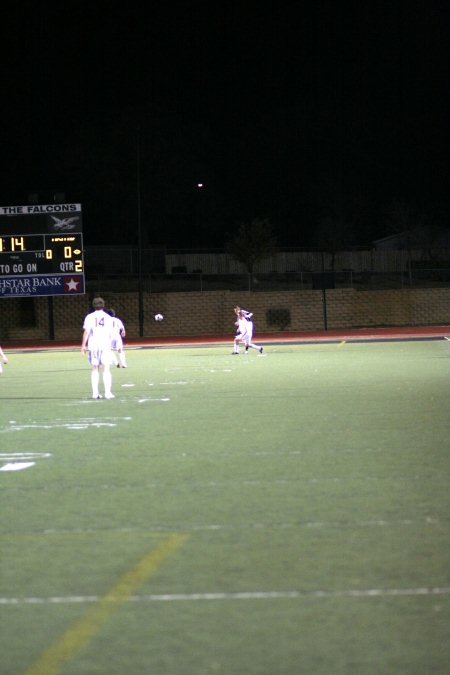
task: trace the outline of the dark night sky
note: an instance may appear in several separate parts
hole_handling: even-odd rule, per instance
[[[406,0],[378,1],[329,0],[282,2],[169,0],[156,3],[45,3],[18,2],[2,19],[1,68],[2,94],[1,115],[0,200],[2,204],[25,203],[29,192],[64,191],[68,201],[80,201],[84,208],[85,240],[89,243],[134,243],[137,229],[137,168],[139,164],[142,221],[147,242],[174,247],[197,245],[221,246],[238,222],[268,217],[282,246],[314,245],[318,221],[325,217],[349,223],[349,243],[361,244],[386,233],[386,212],[396,199],[441,222],[449,215],[448,178],[448,131],[449,15],[447,2]]]

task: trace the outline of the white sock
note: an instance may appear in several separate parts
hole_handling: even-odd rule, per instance
[[[108,367],[108,370],[105,369],[103,373],[103,382],[105,391],[105,395],[107,395],[111,394],[112,380],[112,376],[110,371]]]
[[[99,384],[99,371],[96,369],[91,371],[91,378],[92,392],[94,397],[98,397],[99,391],[98,392]]]

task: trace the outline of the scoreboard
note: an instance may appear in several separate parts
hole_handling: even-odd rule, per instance
[[[82,225],[82,212],[80,204],[51,204],[49,205],[36,205],[0,207],[0,297],[32,297],[48,295],[58,295],[81,294],[85,292],[84,265]]]
[[[40,274],[50,274],[62,272],[83,272],[83,248],[81,232],[68,235],[48,235],[44,234],[34,235],[0,235],[0,275],[7,275],[15,271],[20,273],[29,272]],[[2,257],[1,254],[10,254]]]

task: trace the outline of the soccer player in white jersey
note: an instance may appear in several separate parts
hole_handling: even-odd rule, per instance
[[[1,347],[0,348],[0,376],[3,372],[3,365],[1,364],[6,364],[8,363],[8,359],[4,353]]]
[[[248,354],[248,348],[251,347],[262,354],[264,348],[252,342],[253,332],[253,322],[251,321],[252,313],[239,307],[235,307],[235,313],[238,319],[236,323],[238,328],[238,332],[234,340],[234,346],[232,354],[238,355],[240,352],[240,343],[245,344],[245,353]]]
[[[112,353],[113,365],[114,365],[120,368],[126,368],[127,366],[125,354],[123,347],[123,339],[126,334],[125,328],[122,320],[117,317],[114,309],[109,309],[108,313],[112,318],[113,328],[112,349],[113,355]],[[116,354],[117,351],[118,361],[115,352]]]
[[[103,398],[99,392],[100,372],[102,372],[102,376],[104,388],[104,395],[106,399],[110,399],[114,398],[112,391],[112,376],[110,368],[112,357],[112,351],[111,346],[113,330],[111,316],[104,311],[105,302],[101,297],[95,297],[92,304],[94,311],[86,315],[83,324],[83,333],[81,349],[82,355],[89,351],[89,361],[91,365],[91,374],[92,398],[97,399]]]

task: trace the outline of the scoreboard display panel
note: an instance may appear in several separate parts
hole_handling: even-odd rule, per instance
[[[80,204],[52,204],[48,205],[5,206],[0,207],[0,297],[32,297],[48,295],[58,295],[83,294],[85,290],[82,224],[82,210]]]

